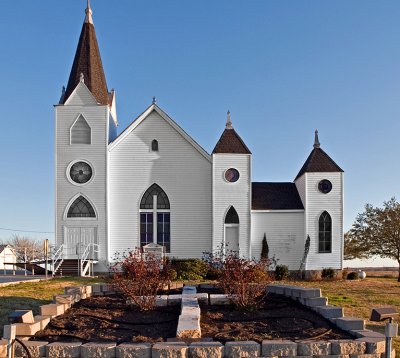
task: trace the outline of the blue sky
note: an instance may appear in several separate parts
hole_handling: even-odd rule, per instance
[[[109,89],[116,88],[120,132],[157,97],[157,103],[210,153],[224,128],[227,110],[231,110],[233,125],[253,153],[253,181],[292,181],[312,149],[314,130],[319,129],[322,148],[345,170],[345,230],[349,228],[366,202],[378,205],[393,196],[399,197],[400,169],[400,147],[398,143],[400,128],[400,1],[341,0],[331,1],[204,0],[200,1],[149,0],[92,0],[93,15]],[[1,71],[0,101],[1,109],[0,227],[44,231],[54,231],[54,135],[54,105],[59,100],[62,86],[67,82],[84,16],[85,0],[3,1],[0,15]],[[37,238],[52,238],[54,234],[27,234]],[[9,238],[12,232],[0,230],[0,239]]]

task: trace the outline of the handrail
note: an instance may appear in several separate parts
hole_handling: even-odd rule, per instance
[[[54,252],[53,257],[53,267],[52,274],[54,277],[56,273],[60,267],[63,261],[64,248],[64,244],[63,244]]]
[[[96,260],[97,260],[98,255],[99,251],[99,245],[94,243],[89,243],[84,250],[81,257],[80,262],[80,273],[82,277],[86,275],[89,269],[89,277],[90,275],[90,267],[91,261]]]

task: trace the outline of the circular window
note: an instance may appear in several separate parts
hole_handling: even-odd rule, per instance
[[[238,170],[234,168],[230,168],[225,171],[225,177],[226,181],[227,181],[232,183],[237,181],[238,180],[240,175]]]
[[[92,170],[91,166],[87,163],[82,161],[78,161],[71,166],[69,172],[70,177],[72,181],[78,184],[84,184],[88,182],[92,177]]]
[[[323,180],[321,180],[318,185],[318,188],[320,192],[325,194],[329,193],[332,189],[332,184],[329,180],[325,179]]]

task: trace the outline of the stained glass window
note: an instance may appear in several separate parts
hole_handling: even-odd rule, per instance
[[[144,194],[141,201],[140,205],[140,209],[153,209],[153,196],[157,196],[157,209],[170,209],[170,205],[169,200],[166,194],[157,184],[153,184]]]
[[[87,199],[82,196],[79,196],[71,205],[68,211],[67,216],[68,218],[79,217],[86,218],[92,218],[96,217],[96,215],[94,210],[92,206]]]
[[[233,206],[231,206],[226,215],[225,220],[225,224],[239,224],[239,218],[237,213]]]
[[[332,249],[332,221],[331,217],[327,211],[324,211],[321,215],[319,219],[319,241],[318,252],[323,253],[330,253]]]
[[[140,245],[141,247],[153,242],[153,213],[149,212],[144,212],[140,214]]]
[[[167,253],[171,252],[170,251],[170,213],[165,213],[161,212],[163,213],[157,213],[157,244],[164,246]]]

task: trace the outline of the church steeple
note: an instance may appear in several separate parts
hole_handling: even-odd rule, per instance
[[[232,154],[252,154],[248,148],[244,142],[234,129],[232,125],[231,116],[230,110],[227,113],[226,127],[215,147],[212,153],[215,154],[227,153]]]
[[[327,153],[320,148],[320,144],[318,136],[318,130],[316,130],[314,136],[314,140],[313,149],[305,162],[303,166],[300,170],[295,179],[296,181],[300,177],[307,172],[343,172],[343,170],[329,157]]]
[[[89,0],[88,0],[87,5],[85,19],[82,28],[77,48],[63,102],[64,104],[81,80],[83,75],[83,81],[96,99],[99,104],[104,105],[108,105],[108,93],[106,81],[97,40],[92,17],[92,11]]]

